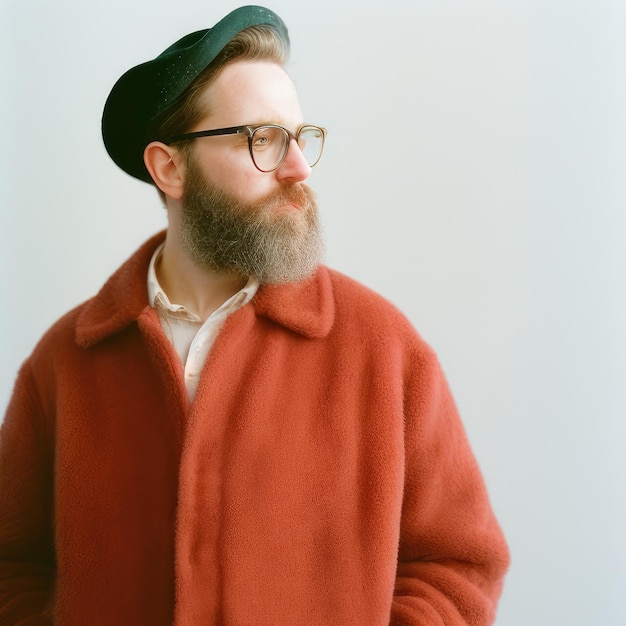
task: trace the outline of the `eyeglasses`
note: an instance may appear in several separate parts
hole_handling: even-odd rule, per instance
[[[233,134],[245,134],[248,138],[249,151],[255,167],[262,172],[270,172],[279,168],[286,157],[290,146],[291,139],[295,139],[308,165],[312,167],[318,163],[321,157],[327,132],[324,128],[312,125],[303,125],[294,133],[279,125],[267,124],[268,125],[253,126],[249,125],[186,133],[173,137],[163,143],[169,144],[204,137],[217,136]]]

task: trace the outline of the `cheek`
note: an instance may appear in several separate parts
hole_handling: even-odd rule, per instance
[[[225,191],[242,201],[249,202],[265,196],[273,191],[272,181],[272,175],[267,173],[263,173],[258,170],[251,164],[244,167],[232,168],[223,171],[220,176],[218,176],[214,183]]]
[[[247,148],[243,150],[217,150],[205,149],[197,155],[198,159],[208,183],[219,188],[240,200],[246,202],[253,201],[272,192],[275,187],[275,178],[272,173],[263,173],[255,168]]]

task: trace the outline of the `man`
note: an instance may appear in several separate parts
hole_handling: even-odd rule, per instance
[[[286,27],[277,15],[260,7],[243,7],[229,14],[212,29],[188,35],[153,60],[128,71],[113,88],[103,114],[103,136],[111,158],[129,174],[157,186],[167,208],[169,228],[146,243],[111,277],[97,296],[65,316],[51,328],[22,367],[0,435],[0,624],[266,624],[270,625],[491,624],[509,554],[437,359],[402,315],[378,295],[320,264],[321,246],[315,201],[305,181],[322,153],[326,130],[304,122],[293,84],[282,67],[289,46]]]

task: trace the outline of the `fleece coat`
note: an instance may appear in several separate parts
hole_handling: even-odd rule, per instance
[[[162,234],[147,243],[111,277],[99,294],[58,321],[46,334],[21,369],[0,434],[0,623],[140,626],[251,625],[356,626],[394,624],[492,624],[509,556],[479,471],[436,356],[393,305],[348,278],[323,266],[304,283],[262,287],[252,300],[228,318],[207,359],[193,404],[188,401],[181,363],[148,302],[146,275],[151,254],[162,239]]]

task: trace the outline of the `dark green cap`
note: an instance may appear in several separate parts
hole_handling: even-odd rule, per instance
[[[102,134],[107,151],[115,163],[128,174],[146,182],[152,182],[144,164],[143,153],[148,141],[146,134],[152,120],[177,101],[189,86],[216,57],[231,39],[242,30],[253,26],[266,25],[274,27],[285,41],[289,42],[287,27],[278,15],[268,9],[258,6],[245,6],[232,11],[212,28],[195,32],[187,35],[169,47],[154,59],[128,70],[114,85],[105,104],[102,120]]]

